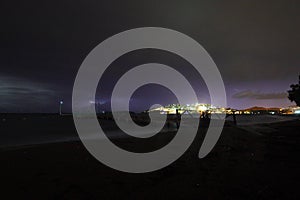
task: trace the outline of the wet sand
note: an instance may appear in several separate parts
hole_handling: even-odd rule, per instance
[[[201,127],[193,144],[183,156],[168,167],[154,172],[143,174],[132,174],[116,171],[104,165],[91,156],[79,141],[1,148],[0,153],[0,159],[1,193],[11,198],[30,199],[300,199],[299,189],[300,183],[300,120],[268,124],[260,126],[265,128],[259,129],[260,136],[251,132],[229,124],[225,126],[220,139],[212,152],[202,160],[197,157],[198,153],[206,128]],[[172,138],[175,133],[171,132],[143,143],[124,138],[112,140],[116,143],[126,149],[133,149],[143,151],[161,147]],[[61,125],[62,130],[71,132],[71,121],[69,125]],[[52,129],[44,126],[36,127],[37,131]],[[13,130],[26,131],[23,126],[19,125]],[[5,131],[8,126],[1,126],[1,135]],[[53,126],[59,122],[48,122]]]

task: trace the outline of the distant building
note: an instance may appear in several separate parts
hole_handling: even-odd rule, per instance
[[[279,114],[300,114],[300,107],[296,106],[290,106],[287,108],[279,108],[273,107],[269,108],[263,107],[259,107],[257,106],[249,108],[243,110],[239,110],[214,106],[210,104],[200,103],[196,103],[194,104],[188,104],[184,105],[176,104],[172,104],[151,109],[147,112],[160,112],[160,114],[175,114],[178,112],[179,114],[183,114],[187,113],[192,114],[202,114],[204,113],[209,114],[213,113],[226,114],[248,114],[252,115],[261,114],[272,114],[270,115]]]
[[[165,106],[160,107],[149,110],[149,112],[157,111],[161,113],[162,114],[176,114],[177,111],[180,114],[182,114],[186,112],[193,114],[201,114],[205,112],[206,113],[226,113],[230,111],[230,109],[217,107],[210,104],[200,103],[197,103],[193,104],[188,104],[184,105],[176,104],[172,104]]]
[[[280,114],[281,110],[281,108],[270,108],[260,107],[254,106],[256,107],[253,107],[242,110],[242,114]]]
[[[286,108],[282,108],[281,111],[282,114],[287,114],[285,115],[294,114],[300,114],[300,107],[298,106],[290,106]]]

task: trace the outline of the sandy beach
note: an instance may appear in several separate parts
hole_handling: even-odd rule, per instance
[[[116,171],[104,165],[91,156],[79,141],[73,141],[32,145],[21,145],[9,147],[2,147],[0,151],[1,187],[1,192],[10,198],[31,199],[299,199],[300,195],[298,188],[300,184],[300,136],[298,132],[300,125],[300,121],[296,119],[289,121],[260,125],[265,128],[259,129],[260,135],[254,134],[250,131],[228,124],[224,128],[220,139],[211,153],[203,159],[197,158],[198,152],[207,127],[200,127],[198,134],[192,145],[182,157],[169,166],[154,172],[142,174],[132,174]],[[126,149],[134,149],[138,151],[146,151],[163,146],[167,142],[174,136],[175,132],[170,132],[144,142],[134,141],[125,138],[113,139],[113,142]],[[59,124],[59,118],[51,122],[60,126],[60,130],[68,132],[70,137],[75,135],[75,131],[71,129],[73,122]],[[2,123],[1,130],[2,137],[8,131],[9,125],[3,126]],[[15,126],[14,131],[30,131],[21,126]],[[36,126],[37,132],[43,129],[51,133],[51,128]]]

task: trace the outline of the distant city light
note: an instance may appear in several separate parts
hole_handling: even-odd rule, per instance
[[[198,108],[199,111],[205,111],[209,109],[205,106],[203,104],[202,106],[201,104]]]
[[[199,113],[197,114],[205,113],[214,114],[212,113],[219,114],[223,113],[226,114],[247,114],[245,115],[254,114],[260,115],[263,114],[272,114],[270,115],[281,114],[285,115],[288,114],[300,114],[300,107],[296,106],[291,106],[287,108],[274,108],[254,107],[242,110],[237,110],[229,108],[224,108],[216,106],[210,104],[200,103],[196,103],[194,104],[188,104],[184,105],[176,104],[171,104],[166,106],[156,107],[149,110],[149,112],[156,111],[156,112],[160,112],[160,114],[176,114],[177,112],[180,114],[184,114],[185,111],[188,111],[188,113]]]

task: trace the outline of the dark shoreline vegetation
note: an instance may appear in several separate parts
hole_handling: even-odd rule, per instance
[[[300,183],[300,137],[299,133],[300,121],[296,120],[261,125],[258,131],[260,135],[251,132],[234,125],[230,122],[226,123],[220,139],[211,153],[202,160],[197,157],[199,149],[207,128],[207,124],[200,124],[198,133],[192,145],[183,156],[166,168],[154,172],[143,174],[130,174],[117,171],[105,166],[90,155],[80,141],[56,142],[45,144],[18,146],[6,148],[0,147],[1,191],[11,198],[82,199],[160,199],[164,198],[183,199],[299,199],[300,195],[298,187]],[[40,135],[55,134],[65,134],[71,136],[77,135],[74,126],[72,116],[63,116],[40,114],[33,115],[29,114],[15,115],[5,115],[6,121],[1,121],[1,138],[16,132],[26,135],[35,132]],[[114,143],[119,145],[123,148],[140,152],[162,147],[175,135],[176,131],[171,131],[150,139],[146,142],[134,141],[129,138],[123,138],[111,139]],[[105,119],[100,119],[100,123],[104,121],[112,121]],[[1,113],[1,120],[5,117]],[[17,136],[14,140],[18,140]]]

